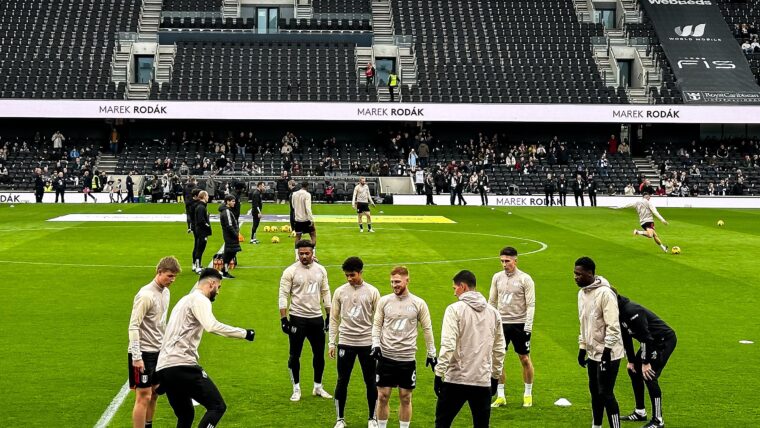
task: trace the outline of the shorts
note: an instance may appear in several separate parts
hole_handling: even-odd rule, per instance
[[[377,387],[398,387],[409,390],[413,390],[416,385],[416,361],[398,361],[382,357],[377,361],[376,378],[376,383]]]
[[[530,352],[530,336],[526,335],[524,328],[524,323],[522,324],[502,324],[505,340],[506,348],[507,350],[511,341],[515,351],[518,355],[528,355]]]
[[[646,231],[646,230],[650,229],[655,230],[655,227],[653,222],[647,222],[642,224],[641,223],[641,228]]]
[[[366,213],[370,212],[369,203],[365,202],[357,202],[357,213]]]
[[[297,233],[312,233],[316,230],[315,229],[313,222],[306,221],[302,222],[296,221],[294,224],[293,230]]]
[[[145,366],[144,370],[141,374],[138,369],[134,367],[131,353],[128,354],[129,384],[130,389],[141,388],[149,388],[157,383],[154,376],[159,353],[157,352],[142,352],[142,360]]]

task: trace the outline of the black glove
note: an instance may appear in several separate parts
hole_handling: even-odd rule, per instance
[[[254,341],[255,333],[256,332],[252,329],[247,329],[246,331],[246,335],[245,339],[249,341]]]
[[[325,318],[323,330],[325,331],[323,332],[329,332],[330,315],[331,314],[327,313]]]
[[[607,370],[608,366],[608,365],[611,361],[611,352],[612,352],[611,348],[609,348],[605,347],[603,352],[601,361],[600,366],[600,370],[603,372]]]
[[[442,378],[439,376],[435,376],[434,383],[434,391],[436,396],[440,398],[441,391],[442,393],[443,382]]]
[[[493,378],[491,378],[491,386],[490,390],[491,392],[491,396],[497,395],[496,394],[498,390],[499,380],[500,379]]]
[[[281,328],[283,332],[284,333],[288,335],[292,334],[291,333],[291,326],[287,317],[282,317],[281,320]]]
[[[578,362],[581,367],[585,368],[587,365],[586,354],[586,350],[584,349],[579,349],[578,358]]]
[[[381,357],[381,351],[380,347],[373,347],[371,350],[369,355],[376,360],[379,360]]]
[[[432,371],[435,372],[435,367],[437,364],[437,358],[434,356],[428,356],[426,360],[425,367],[430,366]]]

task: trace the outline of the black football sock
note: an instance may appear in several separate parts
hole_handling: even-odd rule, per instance
[[[372,224],[370,223],[368,223],[368,230],[372,230]]]

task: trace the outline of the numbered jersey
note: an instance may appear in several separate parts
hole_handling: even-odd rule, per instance
[[[535,306],[535,290],[534,283],[530,275],[517,269],[511,275],[504,271],[496,273],[493,277],[489,294],[489,304],[496,308],[501,315],[502,323],[507,324],[526,324],[526,331],[531,331],[533,322],[533,314]]]
[[[296,262],[284,271],[280,281],[279,294],[279,309],[289,309],[289,314],[305,318],[314,318],[322,316],[322,304],[326,309],[330,309],[330,294],[327,273],[324,267],[315,262],[308,265]]]
[[[421,298],[409,293],[403,296],[397,296],[393,294],[383,296],[378,303],[373,326],[372,339],[373,346],[379,346],[384,357],[397,361],[414,361],[417,348],[418,325],[422,326],[427,348],[428,355],[435,355],[435,348],[431,322],[427,304]]]

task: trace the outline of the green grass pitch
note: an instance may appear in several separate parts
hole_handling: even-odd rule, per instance
[[[332,290],[345,282],[339,263],[356,254],[365,260],[365,279],[385,294],[390,293],[389,272],[393,264],[407,264],[411,273],[410,290],[428,301],[438,343],[444,308],[454,301],[450,279],[459,269],[471,269],[478,277],[478,289],[487,296],[491,275],[500,269],[498,250],[511,244],[524,254],[519,259],[519,267],[533,276],[537,289],[537,306],[531,354],[535,365],[534,408],[521,409],[522,382],[518,359],[510,349],[506,363],[508,407],[492,411],[492,425],[516,427],[581,427],[590,425],[590,402],[585,371],[576,365],[578,325],[573,260],[587,254],[597,262],[598,271],[624,294],[649,308],[666,320],[678,333],[677,348],[661,380],[665,419],[669,426],[751,426],[757,423],[757,393],[760,338],[758,260],[760,253],[760,210],[661,209],[671,226],[657,226],[667,246],[680,245],[682,255],[663,254],[651,241],[630,235],[638,220],[633,210],[617,211],[601,208],[564,208],[402,207],[384,206],[385,215],[443,215],[457,224],[376,224],[376,234],[360,234],[352,223],[318,223],[318,259],[327,266]],[[181,205],[0,205],[0,261],[3,267],[0,348],[0,390],[4,391],[0,414],[5,426],[44,427],[93,427],[126,380],[127,325],[134,293],[152,279],[155,263],[164,255],[177,255],[185,270],[171,288],[173,304],[190,290],[196,277],[190,270],[191,239],[182,223],[52,223],[45,220],[71,213],[182,213]],[[270,244],[271,233],[260,233],[262,245],[244,245],[236,280],[226,281],[213,309],[217,318],[226,324],[257,329],[255,343],[205,335],[200,350],[201,362],[226,399],[229,408],[220,425],[226,427],[332,427],[335,418],[333,402],[309,396],[312,372],[309,346],[305,347],[301,368],[305,395],[299,404],[288,401],[291,390],[286,368],[287,342],[278,325],[277,290],[281,270],[294,260],[292,241],[281,232],[282,244]],[[432,372],[418,363],[418,384],[414,396],[413,427],[433,427],[435,402]],[[349,390],[346,418],[350,427],[366,426],[364,388],[357,363]],[[629,379],[622,369],[615,389],[623,413],[634,409]],[[159,401],[154,427],[174,426],[176,420],[164,396]],[[129,427],[134,396],[130,393],[109,426]],[[333,391],[336,379],[335,361],[328,358],[324,379],[326,390]],[[352,214],[350,207],[317,205],[315,214]],[[204,261],[221,245],[221,233],[216,223]],[[471,426],[466,407],[455,422],[458,427]],[[397,426],[397,399],[394,395],[389,426]],[[569,408],[555,407],[553,402],[562,396],[573,403]],[[285,214],[285,207],[265,205],[265,212]],[[421,334],[417,361],[424,361]],[[247,242],[250,224],[242,226]],[[725,220],[725,228],[715,225],[719,219]],[[196,424],[202,409],[197,407]]]

